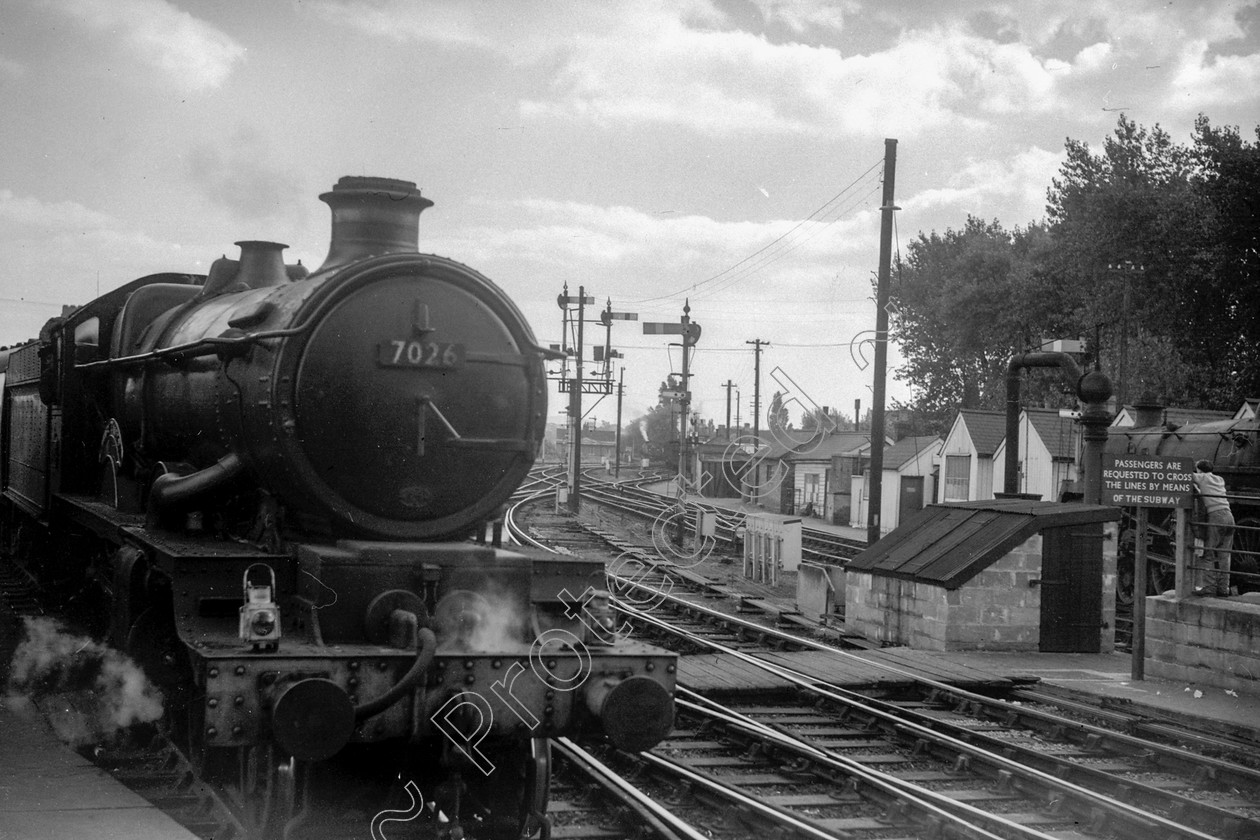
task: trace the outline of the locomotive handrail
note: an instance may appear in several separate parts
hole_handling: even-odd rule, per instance
[[[194,358],[219,352],[219,348],[237,346],[275,338],[284,338],[299,335],[309,330],[316,319],[313,317],[295,327],[229,336],[230,330],[217,337],[202,338],[192,342],[133,355],[75,364],[73,369],[80,370],[138,364],[170,356],[180,356],[184,358]],[[555,352],[537,345],[527,345],[527,349],[547,359],[555,358]],[[490,358],[488,354],[482,354],[474,361],[501,361],[503,357]],[[526,361],[529,357],[522,354],[519,358]]]
[[[276,338],[282,338],[298,335],[310,329],[316,319],[311,318],[297,326],[283,329],[272,330],[227,337],[231,330],[218,337],[205,338],[184,344],[150,351],[143,353],[84,363],[73,365],[76,370],[137,364],[169,356],[180,355],[184,358],[196,358],[210,353],[194,352],[204,350],[216,352],[218,347],[231,347]]]

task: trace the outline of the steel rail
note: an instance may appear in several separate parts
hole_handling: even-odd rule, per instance
[[[728,785],[676,762],[650,752],[640,753],[638,758],[650,765],[659,768],[755,812],[764,818],[778,824],[780,828],[795,832],[797,836],[809,837],[818,840],[834,840],[845,835],[829,831],[780,807],[762,801],[750,796],[735,786]],[[987,840],[1003,840],[995,834],[966,832],[959,836]],[[974,826],[960,825],[958,818],[951,814],[941,814],[942,818],[963,829],[974,829]]]
[[[912,680],[915,684],[969,705],[974,709],[986,708],[999,718],[1009,719],[1013,715],[1024,720],[1030,728],[1038,728],[1034,723],[1053,729],[1068,724],[1082,732],[1094,748],[1106,742],[1113,745],[1115,750],[1132,755],[1155,751],[1165,759],[1189,766],[1196,773],[1203,766],[1214,780],[1260,790],[1260,772],[1226,761],[1167,744],[1159,744],[1092,724],[1070,720],[1050,712],[1020,706],[938,681],[909,670],[888,663],[870,659],[842,648],[775,628],[771,628],[695,603],[678,595],[654,590],[656,596],[694,613],[702,614],[727,626],[734,625],[789,643],[843,657]],[[643,584],[611,574],[613,579],[642,588]]]
[[[967,821],[974,820],[992,825],[996,829],[1036,840],[1054,840],[1053,836],[1031,827],[1021,825],[996,814],[991,814],[966,803],[955,800],[943,793],[915,785],[829,750],[814,746],[796,736],[750,718],[685,688],[679,688],[677,692],[690,696],[692,700],[676,700],[677,705],[709,718],[718,720],[753,737],[771,742],[809,760],[863,781],[884,793],[901,801],[910,800],[921,810],[938,818],[948,819],[969,829],[977,829],[980,833],[967,835],[988,838],[996,836],[987,830]]]
[[[1163,831],[1162,837],[1183,837],[1192,840],[1220,840],[1214,836],[1116,800],[1073,783],[1064,781],[1049,773],[1020,763],[907,719],[904,715],[878,708],[871,699],[835,688],[823,688],[813,679],[795,670],[764,661],[740,651],[673,627],[666,622],[614,598],[613,603],[616,608],[635,618],[693,642],[707,646],[774,675],[816,696],[856,710],[889,724],[892,728],[945,746],[958,753],[968,755],[1053,790],[1106,810],[1142,826],[1145,831]],[[646,588],[639,584],[622,579],[625,584],[638,588]]]
[[[816,759],[844,772],[851,777],[855,776],[900,801],[910,801],[921,811],[948,822],[961,832],[958,836],[978,840],[1001,840],[998,836],[973,824],[950,809],[970,810],[968,815],[1015,832],[1034,840],[1053,840],[1050,836],[953,801],[936,793],[872,770],[841,756],[809,746],[775,730],[764,728],[765,737],[783,746],[794,744],[815,754]],[[734,787],[725,785],[668,760],[645,752],[640,757],[736,802],[740,803],[807,836],[834,838],[832,833],[810,825],[785,811],[751,797]],[[523,537],[541,549],[552,550],[527,534]],[[944,801],[943,805],[927,801],[919,795]],[[619,780],[619,787],[626,784]]]
[[[1091,725],[1068,720],[1048,712],[1023,708],[932,680],[910,671],[859,657],[838,648],[721,613],[677,596],[671,596],[638,582],[610,575],[613,580],[671,601],[688,610],[705,614],[727,626],[736,625],[795,644],[856,659],[910,679],[916,683],[955,698],[960,698],[974,707],[983,707],[1009,719],[1012,714],[1060,728],[1067,724],[1085,732],[1088,741],[1084,746],[1096,748],[1103,740],[1125,748],[1116,751],[1138,756],[1155,753],[1189,764],[1197,772],[1206,765],[1206,776],[1216,781],[1242,782],[1253,784],[1260,775],[1246,768],[1177,748],[1148,742],[1138,738]],[[977,736],[950,724],[899,709],[890,713],[898,723],[905,723],[906,714],[927,721],[919,726],[938,738],[949,739],[971,747],[964,738]],[[734,654],[771,673],[780,668],[697,635],[684,632],[661,622],[663,629],[713,649]],[[1247,820],[1220,809],[1183,797],[1177,797],[1184,807],[1204,812],[1227,825],[1245,824]],[[786,669],[780,670],[797,675],[795,680],[783,673],[778,674],[808,689],[813,689],[808,676]],[[1067,764],[1081,775],[1097,774],[1110,780],[1116,777],[1076,764]],[[647,616],[627,605],[617,602],[617,607],[632,615]],[[961,732],[958,738],[939,732],[938,728],[949,728]],[[1135,813],[1141,818],[1154,816],[1132,809],[1126,817],[1133,819]],[[1018,763],[1012,764],[1021,771],[1044,772]],[[1152,789],[1145,792],[1153,796],[1177,796]],[[987,750],[978,748],[980,757],[994,755]],[[1061,783],[1082,791],[1089,790],[1068,782]],[[1121,804],[1105,796],[1103,804]],[[1146,787],[1123,781],[1132,789]],[[863,703],[879,702],[858,696]],[[1187,835],[1193,837],[1210,836],[1200,833]],[[835,689],[840,695],[847,694],[843,689]]]
[[[566,737],[550,739],[554,749],[631,809],[653,830],[667,840],[712,840],[710,838],[660,805],[647,794],[631,784],[588,752]]]

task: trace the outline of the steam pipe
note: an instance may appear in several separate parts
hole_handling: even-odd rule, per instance
[[[232,483],[245,472],[245,465],[236,453],[229,453],[221,458],[213,465],[190,474],[181,476],[170,473],[162,474],[154,481],[150,490],[150,502],[158,512],[166,512],[191,505]]]
[[[1019,427],[1021,372],[1024,368],[1039,367],[1059,367],[1074,386],[1078,398],[1085,403],[1081,418],[1084,445],[1082,456],[1082,467],[1085,503],[1099,504],[1101,500],[1102,453],[1107,437],[1107,428],[1112,418],[1105,405],[1112,393],[1110,379],[1099,370],[1084,374],[1075,359],[1068,354],[1060,352],[1033,352],[1013,355],[1007,365],[1006,457],[1005,462],[1004,493],[1018,494]]]
[[[420,628],[417,635],[419,648],[416,658],[408,672],[391,688],[384,694],[372,700],[354,707],[354,718],[357,724],[387,709],[414,688],[426,674],[435,654],[437,643],[435,634],[428,628]]]

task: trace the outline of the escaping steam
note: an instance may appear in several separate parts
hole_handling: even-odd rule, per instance
[[[496,590],[477,592],[466,590],[454,590],[442,598],[435,611],[439,651],[453,650],[484,651],[512,649],[521,645],[526,621],[517,600]]]
[[[24,621],[26,637],[16,650],[10,670],[7,703],[11,708],[19,708],[34,700],[46,705],[52,725],[61,739],[75,746],[109,740],[133,724],[154,722],[163,716],[163,698],[159,689],[150,682],[138,665],[120,652],[87,637],[73,635],[52,619],[26,617]]]
[[[648,426],[646,420],[641,419],[639,422],[639,428],[644,441],[645,442],[649,442]]]

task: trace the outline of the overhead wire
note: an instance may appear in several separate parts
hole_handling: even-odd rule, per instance
[[[880,191],[880,186],[876,183],[864,194],[853,200],[832,218],[824,222],[818,221],[811,233],[765,255],[754,263],[736,272],[716,285],[699,293],[694,297],[701,298],[727,290],[772,263],[777,261],[819,235],[829,226],[833,224],[853,209],[868,201]]]
[[[790,241],[795,233],[811,223],[819,223],[819,217],[824,218],[834,212],[833,205],[849,192],[856,188],[876,170],[882,167],[882,158],[874,164],[805,218],[771,242],[727,268],[686,288],[664,295],[638,299],[630,302],[636,305],[675,298],[681,295],[696,295],[701,293],[702,288],[738,271],[744,277],[752,270],[777,258],[801,244],[797,243],[790,248],[785,246],[775,251],[776,246]],[[831,225],[852,207],[845,207],[822,226]],[[755,260],[754,264],[744,269],[739,268]],[[715,291],[706,289],[704,293]],[[721,288],[730,288],[728,284]]]

